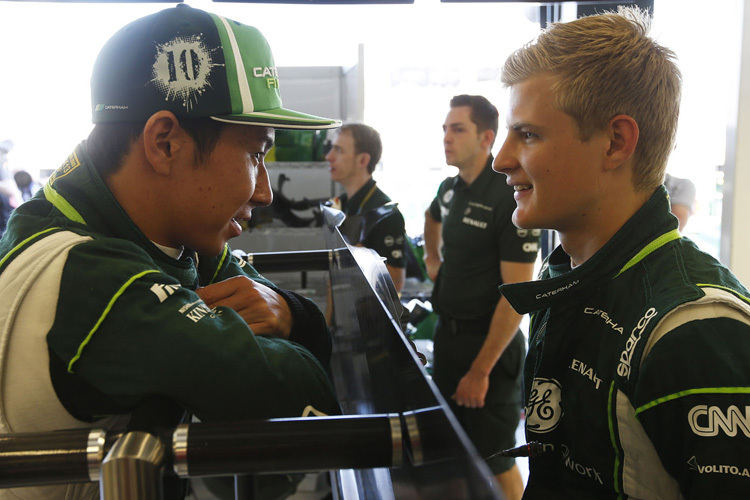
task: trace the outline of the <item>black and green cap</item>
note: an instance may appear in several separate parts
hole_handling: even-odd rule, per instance
[[[93,123],[135,122],[147,120],[156,111],[169,110],[181,119],[207,117],[224,122],[289,129],[326,129],[341,126],[340,121],[284,109],[279,91],[279,78],[270,47],[262,34],[255,28],[182,4],[139,19],[119,30],[102,48],[95,63],[91,81]]]

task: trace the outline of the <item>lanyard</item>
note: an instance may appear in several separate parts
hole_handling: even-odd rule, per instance
[[[354,215],[359,215],[363,207],[366,203],[372,196],[377,186],[375,183],[370,190],[366,195],[363,200],[360,204],[357,210]]]

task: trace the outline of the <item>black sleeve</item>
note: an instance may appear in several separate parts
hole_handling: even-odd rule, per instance
[[[441,222],[442,220],[440,206],[437,195],[432,201],[429,207],[429,212],[433,219],[437,222]]]
[[[387,264],[393,267],[402,268],[406,267],[405,244],[405,223],[402,214],[398,210],[375,225],[365,239],[363,245],[374,250],[382,257],[386,258]]]
[[[332,340],[324,316],[315,303],[308,299],[294,292],[275,288],[275,291],[284,297],[291,311],[294,321],[289,340],[301,345],[308,349],[320,362],[325,368],[329,366],[332,349]]]

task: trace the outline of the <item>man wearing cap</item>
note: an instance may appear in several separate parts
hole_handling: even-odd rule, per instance
[[[346,123],[338,130],[326,159],[330,165],[331,179],[342,185],[346,192],[335,200],[335,205],[349,217],[360,217],[362,226],[360,233],[363,239],[352,242],[374,250],[386,259],[385,264],[397,292],[401,291],[406,276],[405,235],[405,224],[403,216],[392,201],[377,185],[372,175],[382,153],[382,143],[379,133],[372,127],[359,123]]]
[[[521,318],[498,292],[499,284],[531,280],[538,249],[540,231],[519,230],[510,222],[514,207],[513,192],[502,177],[493,172],[491,151],[498,129],[498,110],[483,96],[458,95],[451,100],[449,112],[443,125],[446,162],[458,168],[458,175],[442,181],[434,200],[425,214],[425,262],[429,275],[436,282],[431,300],[438,315],[434,340],[434,380],[479,452],[484,457],[507,497],[511,499],[519,499],[524,488],[521,476],[513,458],[491,456],[514,445],[521,411],[520,378],[526,340],[519,329]]]
[[[257,29],[183,5],[133,21],[114,35],[100,52],[92,75],[93,132],[70,155],[38,194],[18,209],[0,243],[0,395],[0,433],[34,432],[92,426],[107,428],[116,416],[130,414],[146,397],[166,397],[204,421],[299,416],[312,412],[333,413],[340,411],[324,367],[330,356],[330,337],[322,313],[309,299],[279,289],[231,253],[226,240],[241,234],[241,221],[250,219],[253,208],[270,204],[273,199],[263,158],[274,143],[274,128],[323,129],[338,126],[336,121],[282,109],[277,72],[267,42]],[[96,484],[81,484],[0,491],[0,498],[95,498]]]

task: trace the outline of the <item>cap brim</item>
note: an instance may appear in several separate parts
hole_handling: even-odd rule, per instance
[[[331,119],[289,110],[284,108],[277,108],[260,112],[254,112],[242,114],[235,114],[215,116],[211,116],[212,119],[223,122],[247,125],[251,125],[271,127],[285,129],[314,130],[338,128],[343,123],[339,120]]]

